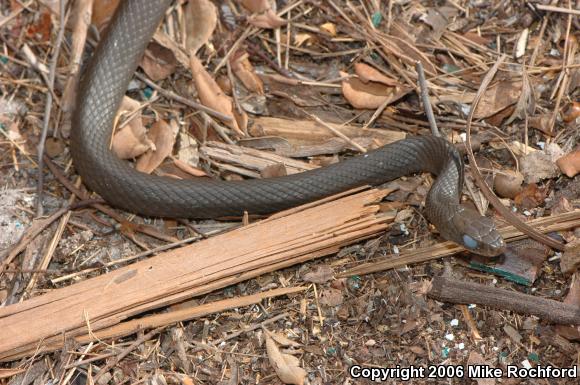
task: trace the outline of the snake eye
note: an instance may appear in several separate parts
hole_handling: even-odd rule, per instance
[[[464,234],[463,237],[463,242],[464,246],[468,249],[475,249],[478,247],[478,243],[475,239],[470,236],[466,234]]]

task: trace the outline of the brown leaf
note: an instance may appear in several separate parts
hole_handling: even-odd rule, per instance
[[[257,14],[252,15],[248,20],[249,23],[254,26],[259,28],[270,29],[278,28],[286,24],[288,22],[281,18],[271,9],[269,9],[263,13]]]
[[[306,371],[299,366],[299,360],[295,357],[281,352],[273,339],[266,333],[266,349],[270,364],[274,369],[280,380],[286,384],[303,385],[307,374]]]
[[[515,108],[511,116],[507,120],[504,124],[509,124],[517,118],[521,119],[528,115],[532,115],[536,107],[534,91],[531,84],[528,74],[524,71],[522,75],[522,89],[518,100]]]
[[[537,183],[543,179],[546,179],[556,177],[560,174],[558,169],[550,155],[542,151],[535,151],[528,154],[521,158],[520,163],[520,170],[524,177],[525,183]]]
[[[261,170],[260,171],[260,176],[263,178],[270,178],[284,176],[288,175],[288,172],[286,166],[282,163],[275,163],[277,164],[272,164],[267,166]]]
[[[576,121],[580,116],[580,102],[576,101],[566,105],[562,110],[561,114],[564,122],[569,123]]]
[[[577,269],[580,264],[580,239],[576,239],[568,244],[565,251],[562,255],[560,265],[562,272],[568,274],[572,273]]]
[[[141,61],[140,66],[149,77],[154,81],[162,80],[173,74],[177,66],[177,61],[175,56],[172,51],[156,43],[150,43]]]
[[[577,150],[566,155],[558,159],[556,162],[557,165],[564,174],[571,178],[578,174],[580,171],[580,150]]]
[[[97,29],[102,32],[106,26],[110,21],[116,10],[120,0],[94,0],[93,6],[92,19],[92,24],[96,25]]]
[[[181,377],[181,384],[184,385],[195,385],[195,383],[191,377],[185,375]]]
[[[261,13],[271,9],[271,6],[268,0],[241,0],[242,5],[247,9],[253,13]]]
[[[513,199],[521,190],[521,186],[523,182],[523,175],[516,171],[508,170],[504,170],[503,172],[496,175],[494,179],[494,189],[500,197]]]
[[[234,119],[227,125],[236,131],[240,136],[244,136],[244,133],[242,132],[234,115],[234,111],[232,99],[226,95],[216,82],[206,70],[201,63],[195,56],[191,56],[190,63],[192,74],[196,87],[200,101],[206,106],[232,117]]]
[[[343,297],[343,292],[340,290],[332,288],[328,288],[321,291],[320,298],[320,304],[327,306],[337,306],[343,303],[344,298]]]
[[[50,39],[52,28],[52,24],[51,15],[50,11],[45,9],[40,15],[36,21],[28,27],[27,32],[27,36],[39,42],[46,42]]]
[[[273,339],[279,344],[283,346],[299,347],[302,345],[301,344],[295,341],[289,339],[285,336],[279,333],[272,332],[266,329],[263,329],[267,335]]]
[[[62,139],[50,137],[46,139],[45,145],[45,149],[46,153],[50,158],[54,158],[63,153],[64,149],[65,149],[65,145]]]
[[[260,28],[264,28],[268,29],[273,28],[277,28],[286,24],[286,20],[282,19],[278,16],[276,14],[272,8],[270,2],[267,0],[241,0],[244,7],[249,10],[253,14],[247,19],[250,24]]]
[[[522,92],[522,83],[521,79],[516,81],[500,81],[489,87],[484,93],[479,103],[475,112],[475,117],[479,119],[489,117],[515,104],[519,99]]]
[[[544,202],[547,194],[547,190],[538,188],[537,184],[533,183],[523,188],[520,193],[515,196],[514,201],[515,204],[521,206],[526,209],[532,209],[537,207]]]
[[[264,93],[263,83],[259,76],[255,73],[255,69],[249,61],[247,52],[239,51],[232,57],[231,61],[232,69],[235,74],[240,80],[247,89],[260,95],[263,95]]]
[[[162,163],[165,158],[171,155],[179,127],[173,119],[168,125],[165,121],[161,120],[153,124],[149,131],[148,135],[155,147],[150,149],[140,157],[136,163],[135,168],[139,171],[149,174]]]
[[[314,39],[312,35],[308,33],[296,33],[294,36],[294,45],[298,47],[300,47],[306,43],[306,45],[311,45],[313,39]]]
[[[369,82],[376,82],[384,84],[388,86],[394,87],[399,86],[399,82],[386,76],[374,68],[366,64],[362,63],[355,63],[354,68],[355,72],[362,81],[366,83]]]
[[[322,32],[326,33],[331,36],[334,37],[337,35],[337,31],[336,26],[334,23],[328,22],[323,24],[319,27]]]
[[[207,175],[203,170],[193,167],[186,163],[176,158],[173,158],[174,163],[177,168],[184,172],[196,177],[203,177],[207,176]]]
[[[326,265],[319,265],[316,270],[306,273],[303,278],[305,282],[309,282],[321,284],[330,281],[333,277],[334,271],[330,266]]]
[[[116,120],[118,122],[121,115],[126,114],[131,114],[132,116],[128,122],[125,122],[124,126],[117,130],[113,136],[112,145],[113,152],[121,159],[129,159],[137,157],[154,146],[152,142],[147,138],[146,131],[141,119],[140,103],[137,101],[125,96],[117,113]]]
[[[375,109],[391,99],[393,99],[393,88],[380,83],[374,82],[365,83],[358,79],[354,78],[350,78],[342,81],[342,91],[345,98],[353,107],[361,109]],[[341,76],[345,77],[349,75],[340,71]]]
[[[217,24],[217,11],[215,6],[210,0],[198,0],[194,1],[189,1],[186,6],[185,13],[186,49],[189,53],[194,54],[204,45],[208,42],[212,35]]]

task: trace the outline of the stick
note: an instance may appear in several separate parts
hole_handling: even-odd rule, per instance
[[[427,84],[426,82],[424,70],[421,62],[417,60],[416,65],[416,70],[418,74],[418,82],[420,90],[420,94],[423,104],[424,108],[433,136],[442,137],[437,126],[429,97]]]
[[[530,314],[551,322],[559,324],[580,324],[580,308],[576,306],[567,304],[557,301],[533,296],[513,291],[470,282],[467,282],[446,277],[435,277],[431,283],[431,287],[427,294],[430,297],[439,301],[462,304],[475,304],[492,307],[492,308],[510,310],[520,314]]]
[[[56,72],[56,68],[60,51],[61,44],[64,37],[65,26],[68,15],[64,15],[65,11],[65,0],[60,0],[60,9],[59,14],[60,18],[59,23],[59,29],[55,44],[54,52],[51,59],[48,79],[47,80],[47,85],[49,92],[47,92],[46,97],[43,125],[41,135],[38,146],[38,168],[37,191],[37,200],[36,205],[37,217],[43,216],[43,207],[42,202],[44,178],[43,169],[43,158],[45,143],[48,132],[48,128],[51,116],[54,87]]]

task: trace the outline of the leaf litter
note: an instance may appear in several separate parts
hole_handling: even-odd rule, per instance
[[[578,21],[568,10],[539,12],[513,3],[494,2],[490,9],[468,1],[448,2],[439,8],[420,1],[394,3],[374,1],[282,2],[244,0],[235,2],[191,1],[174,5],[141,62],[142,75],[170,93],[159,93],[135,77],[120,112],[111,148],[120,158],[134,160],[138,170],[183,178],[210,177],[238,178],[279,176],[328,164],[359,151],[358,146],[368,149],[411,134],[429,135],[426,116],[417,96],[415,61],[420,61],[426,70],[428,89],[438,125],[453,138],[464,136],[467,113],[482,79],[502,52],[510,56],[481,98],[473,126],[479,134],[488,133],[479,150],[487,171],[495,175],[494,188],[514,212],[525,220],[564,216],[580,208],[579,160]],[[160,383],[342,383],[349,366],[357,363],[382,366],[442,364],[486,364],[501,368],[537,357],[535,363],[571,367],[579,342],[577,326],[539,325],[535,318],[483,307],[456,307],[427,298],[419,288],[450,266],[460,278],[578,305],[579,220],[550,234],[572,244],[563,254],[533,243],[514,243],[509,256],[482,273],[469,268],[464,259],[449,258],[363,276],[338,277],[338,273],[365,263],[392,258],[434,244],[436,239],[420,211],[432,177],[422,175],[398,180],[397,202],[387,208],[396,222],[385,236],[353,246],[323,261],[307,263],[308,273],[298,275],[299,268],[289,268],[209,294],[198,300],[205,303],[277,287],[311,284],[308,291],[185,322],[178,333],[170,327],[139,345],[138,354],[125,356],[120,351],[138,339],[139,335],[41,354],[38,378],[63,378],[66,364],[78,360],[72,375],[86,377],[113,356],[120,359],[98,383],[134,382],[149,377]],[[0,5],[6,34],[1,57],[0,131],[0,261],[33,224],[32,198],[37,170],[33,158],[45,105],[35,94],[50,92],[43,81],[52,47],[58,36],[59,7],[38,2],[23,8],[17,1]],[[115,268],[117,260],[165,245],[169,239],[210,236],[240,222],[190,221],[133,217],[121,222],[92,208],[71,212],[61,232],[51,225],[0,276],[0,301],[20,301]],[[55,129],[45,151],[74,181],[66,141]],[[49,176],[44,204],[49,210],[64,206],[69,196],[56,178]],[[102,33],[118,1],[94,0],[92,23]],[[11,383],[21,383],[19,364],[5,363]],[[66,76],[69,50],[60,50],[59,77]],[[54,235],[56,252],[44,269],[42,260]],[[57,77],[52,108],[58,111],[62,84]],[[256,331],[262,323],[279,316],[268,328],[263,342]],[[346,139],[311,120],[313,115],[340,131]],[[509,280],[510,274],[529,279],[530,289]],[[172,95],[200,103],[201,109],[191,109]],[[52,114],[50,128],[63,124],[64,114]],[[451,319],[467,320],[451,331],[447,328]],[[24,43],[32,47],[26,58],[18,54]],[[477,200],[478,191],[464,191],[468,201]],[[289,355],[282,348],[298,340]],[[486,213],[501,223],[493,208]],[[87,351],[92,362],[81,362]],[[89,41],[99,37],[89,30]],[[479,384],[497,383],[478,379]]]

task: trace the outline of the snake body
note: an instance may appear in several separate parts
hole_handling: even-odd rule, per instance
[[[426,215],[443,236],[477,253],[490,256],[499,254],[505,245],[491,220],[460,204],[463,179],[463,162],[456,149],[445,140],[435,137],[413,137],[389,144],[376,150],[323,168],[283,177],[237,181],[207,180],[178,180],[140,173],[112,153],[110,143],[115,116],[128,85],[147,45],[167,10],[170,0],[123,0],[87,66],[79,86],[78,103],[73,116],[71,139],[71,152],[76,170],[82,176],[84,183],[111,204],[135,213],[150,216],[189,218],[211,218],[242,215],[244,211],[253,214],[266,214],[289,208],[362,185],[376,185],[412,173],[427,171],[438,175],[426,199]]]

